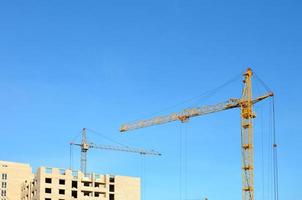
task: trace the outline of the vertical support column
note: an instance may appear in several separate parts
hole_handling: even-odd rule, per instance
[[[253,113],[252,92],[252,86],[251,79],[252,75],[252,71],[249,67],[244,74],[244,86],[242,94],[241,104],[241,142],[242,148],[241,146],[242,156],[242,200],[254,200],[254,148],[253,143],[254,145],[253,130],[253,118],[255,118],[255,114]]]

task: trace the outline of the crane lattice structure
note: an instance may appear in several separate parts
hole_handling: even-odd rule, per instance
[[[139,148],[133,148],[126,146],[120,146],[102,145],[98,145],[87,141],[87,130],[88,129],[84,128],[82,130],[82,139],[81,143],[77,143],[71,142],[70,145],[80,146],[81,148],[81,164],[80,168],[83,173],[86,174],[87,172],[87,154],[89,149],[92,148],[105,150],[118,151],[133,153],[136,153],[142,155],[146,155],[161,156],[161,154],[160,153],[153,150],[146,150]]]
[[[272,92],[263,95],[253,99],[252,96],[252,80],[253,72],[249,67],[246,72],[243,74],[244,78],[243,82],[244,84],[241,98],[232,98],[225,102],[219,103],[218,104],[186,109],[182,111],[177,113],[173,113],[165,116],[161,116],[122,125],[120,129],[121,132],[142,128],[150,126],[162,124],[175,121],[187,122],[191,117],[199,116],[234,108],[239,108],[241,111],[241,140],[242,162],[242,200],[254,200],[254,151],[253,124],[253,120],[256,116],[253,110],[253,105],[269,97],[273,96]]]

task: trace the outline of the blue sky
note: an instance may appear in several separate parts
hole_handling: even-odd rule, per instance
[[[106,136],[125,144],[157,150],[163,153],[162,158],[150,157],[142,159],[145,164],[145,174],[141,156],[122,153],[93,150],[89,152],[88,170],[100,173],[113,173],[144,177],[144,200],[164,199],[169,200],[180,199],[180,190],[184,199],[196,200],[206,196],[210,199],[221,199],[232,200],[241,198],[240,149],[240,119],[238,110],[227,111],[193,119],[185,125],[176,122],[161,126],[138,130],[122,135],[117,131],[122,123],[143,118],[157,112],[165,114],[191,106],[217,103],[232,97],[240,97],[242,84],[240,77],[212,97],[200,99],[168,109],[164,109],[214,88],[240,74],[250,65],[275,93],[277,130],[279,147],[280,199],[300,200],[302,195],[300,188],[301,170],[301,111],[301,94],[302,10],[302,2],[293,0],[257,1],[182,0],[100,1],[0,1],[0,119],[1,132],[0,159],[29,163],[35,168],[42,165],[68,168],[69,164],[69,142],[78,135],[83,126],[94,129]],[[256,199],[273,199],[268,194],[270,186],[268,182],[269,172],[262,164],[269,165],[268,159],[262,162],[261,143],[266,144],[261,135],[268,131],[269,105],[268,100],[256,106],[258,117],[255,122],[256,166]],[[182,153],[187,156],[186,169],[181,172],[188,178],[180,178],[180,133],[187,134],[187,141],[182,143]],[[110,144],[105,139],[89,132],[88,139],[99,144]],[[78,150],[74,149],[74,161],[79,159]],[[261,87],[258,83],[259,91],[255,90],[255,95],[261,94]],[[180,187],[179,180],[188,181]],[[76,161],[74,167],[80,166]]]

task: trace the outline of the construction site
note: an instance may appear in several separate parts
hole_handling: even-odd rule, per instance
[[[90,149],[96,149],[108,151],[117,151],[138,154],[142,156],[162,156],[162,154],[154,150],[147,150],[140,148],[135,148],[120,144],[118,146],[97,144],[87,140],[87,130],[97,132],[83,127],[81,134],[81,141],[78,143],[74,141],[70,142],[70,158],[69,169],[64,169],[45,167],[39,167],[36,173],[32,173],[31,165],[0,161],[1,186],[1,199],[6,200],[12,199],[29,200],[58,200],[77,199],[88,200],[92,199],[123,200],[139,200],[143,199],[141,193],[142,189],[141,179],[138,177],[131,177],[108,174],[97,174],[87,171],[87,154]],[[255,188],[254,157],[255,146],[254,143],[254,120],[256,116],[253,106],[267,99],[271,99],[270,140],[271,163],[272,179],[272,196],[274,200],[278,200],[278,177],[277,154],[277,147],[275,129],[274,94],[259,77],[258,79],[267,92],[259,96],[254,97],[252,91],[252,82],[253,72],[249,67],[243,74],[243,86],[240,98],[230,98],[226,101],[215,104],[196,107],[187,108],[182,111],[162,116],[156,116],[152,118],[128,123],[121,125],[120,130],[121,133],[137,129],[178,121],[182,123],[188,123],[192,117],[196,117],[237,108],[240,110],[240,116],[241,120],[240,125],[241,129],[240,134],[241,158],[242,162],[241,169],[242,183],[241,189],[242,195],[242,200],[255,200]],[[73,146],[78,146],[80,150],[80,170],[75,170],[72,163],[73,157]],[[180,181],[182,185],[189,184],[183,179],[185,168],[188,163],[180,163]],[[186,195],[181,192],[186,186],[180,186],[180,199],[187,199]],[[208,199],[206,196],[199,199]],[[184,152],[180,152],[181,157]],[[179,141],[182,143],[183,138]],[[221,86],[225,87],[225,83]]]
[[[5,0],[0,3],[0,200],[301,200],[302,159],[301,146],[302,140],[301,113],[302,61],[302,1],[290,0],[245,1],[237,0],[94,0],[83,1],[63,0],[29,1]]]

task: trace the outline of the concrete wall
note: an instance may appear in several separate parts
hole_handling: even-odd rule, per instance
[[[140,182],[140,178],[131,177],[133,178],[131,178],[123,176],[115,176],[115,194],[116,200],[125,200],[123,199],[130,200],[140,200],[141,198],[140,194],[141,194]]]
[[[32,170],[29,164],[15,163],[14,162],[0,161],[0,194],[0,198],[10,200],[17,200],[21,199],[21,188],[22,184],[26,181],[28,181],[28,182],[33,179],[33,175]],[[1,196],[5,193],[6,193],[6,196]],[[7,177],[6,179],[5,181],[5,177]],[[6,187],[2,187],[5,186],[6,184]]]
[[[123,176],[101,175],[95,174],[93,173],[84,175],[82,172],[55,168],[40,167],[37,172],[34,179],[29,183],[24,184],[22,188],[22,200],[71,200],[75,199],[86,200],[140,200],[140,180],[139,178]]]

